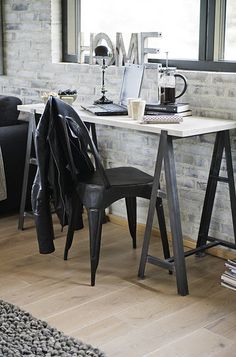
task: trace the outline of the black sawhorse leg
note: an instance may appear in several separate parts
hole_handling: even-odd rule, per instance
[[[167,136],[167,132],[162,132],[161,135],[157,158],[152,192],[147,221],[139,270],[139,277],[144,278],[145,266],[147,262],[166,268],[170,270],[175,270],[176,274],[177,288],[179,294],[184,295],[188,294],[188,288],[185,263],[185,257],[195,254],[199,254],[206,249],[210,248],[217,245],[222,245],[236,250],[236,199],[231,150],[229,130],[217,132],[216,136],[209,175],[200,224],[198,239],[196,248],[185,252],[183,250],[182,234],[177,189],[175,167],[172,140],[172,136]],[[148,251],[152,227],[154,211],[154,200],[158,192],[158,185],[160,178],[161,167],[163,162],[165,171],[166,181],[166,187],[170,219],[174,256],[167,259],[161,259],[148,255]],[[218,182],[223,182],[228,183],[235,242],[233,243],[214,238],[208,236],[213,207]],[[227,177],[222,177],[219,175],[224,150],[226,162]]]
[[[208,180],[202,213],[197,243],[197,248],[203,247],[207,248],[211,246],[218,245],[223,245],[231,248],[236,250],[236,202],[235,187],[233,171],[231,150],[230,141],[229,131],[228,130],[219,132],[216,135],[215,143],[212,158]],[[215,196],[218,182],[223,182],[228,183],[232,217],[233,227],[234,231],[235,243],[232,243],[210,237],[208,236],[212,214]],[[220,176],[220,169],[224,151],[225,151],[226,167],[227,177]],[[207,240],[208,241],[212,242],[207,244]]]
[[[144,237],[143,245],[139,269],[138,275],[142,278],[144,277],[145,267],[147,262],[167,269],[170,271],[175,271],[176,275],[177,290],[179,294],[184,296],[188,294],[188,287],[185,262],[185,258],[183,246],[182,234],[177,187],[175,165],[173,149],[172,137],[167,135],[167,131],[162,131],[161,133],[157,157],[155,169],[153,185]],[[149,255],[148,251],[152,229],[156,198],[158,196],[158,192],[160,180],[161,169],[164,162],[167,195],[173,246],[174,258],[162,259]]]
[[[28,180],[29,174],[30,164],[32,164],[36,165],[36,158],[31,157],[32,145],[32,141],[36,128],[36,115],[35,111],[32,111],[30,117],[28,128],[27,144],[25,162],[23,181],[20,208],[18,224],[18,229],[23,231],[24,227],[24,219],[27,215],[28,216],[33,218],[33,214],[29,212],[26,211],[26,199],[28,184]]]

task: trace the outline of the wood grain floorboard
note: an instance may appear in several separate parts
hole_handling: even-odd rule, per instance
[[[188,335],[169,344],[169,345],[148,354],[144,357],[165,357],[169,356],[184,357],[200,357],[207,357],[216,353],[226,353],[227,349],[233,347],[233,341],[222,336],[210,332],[203,328],[201,328]]]
[[[224,260],[208,255],[203,258],[189,257],[186,261],[190,295],[183,297],[177,296],[176,289],[175,276],[160,268],[151,265],[147,265],[145,279],[138,279],[137,274],[141,250],[143,234],[138,233],[138,248],[134,251],[127,228],[109,222],[103,226],[102,247],[95,288],[90,286],[90,272],[88,230],[85,218],[85,229],[76,233],[68,261],[63,260],[66,229],[62,233],[57,220],[54,220],[56,252],[48,255],[39,255],[34,225],[32,219],[26,219],[26,230],[17,231],[17,216],[0,218],[0,298],[17,305],[68,334],[100,348],[105,351],[108,357],[130,357],[173,356],[190,357],[205,356],[226,357],[235,355],[236,325],[236,293],[220,286],[220,276],[224,270]],[[157,236],[151,239],[151,253],[162,257],[161,245]]]

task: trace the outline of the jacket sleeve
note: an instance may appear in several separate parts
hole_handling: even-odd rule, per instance
[[[49,156],[49,146],[47,140],[47,135],[49,126],[50,118],[50,105],[49,100],[44,112],[37,127],[35,138],[35,147],[38,167],[34,182],[32,188],[31,194],[32,208],[34,216],[40,253],[45,254],[51,253],[55,250],[53,240],[54,240],[54,236],[51,212],[50,205],[50,194],[48,184]]]
[[[40,178],[39,172],[39,168],[38,168],[32,188],[31,194],[32,200],[32,207],[36,228],[38,242],[39,248],[39,252],[42,254],[47,254],[52,253],[55,249],[53,241],[54,237],[52,218],[50,209],[49,198],[44,188],[41,186],[39,176]]]

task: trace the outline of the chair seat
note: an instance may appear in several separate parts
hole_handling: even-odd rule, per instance
[[[105,171],[108,178],[111,186],[124,186],[141,184],[145,184],[152,183],[153,179],[154,178],[150,175],[136,168],[132,167],[116,167],[118,168],[114,168],[106,169]],[[82,180],[84,183],[89,184],[100,186],[104,184],[103,183],[101,179],[101,176],[96,170],[93,174],[86,179]]]
[[[81,180],[77,187],[77,191],[83,204],[87,208],[97,208],[102,209],[110,205],[111,203],[124,197],[150,197],[150,194],[153,180],[152,176],[134,167],[118,167],[104,170],[109,180],[110,187],[106,188],[103,183],[101,177],[97,171],[88,177]]]

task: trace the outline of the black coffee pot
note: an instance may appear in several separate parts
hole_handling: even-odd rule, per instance
[[[159,89],[160,103],[163,104],[173,104],[177,98],[179,98],[186,92],[187,86],[187,80],[185,76],[181,74],[175,73],[176,69],[177,68],[173,68],[169,67],[168,68],[164,68],[160,71],[159,84]],[[182,91],[178,94],[176,96],[176,78],[181,78],[183,81],[183,86],[184,84]]]

